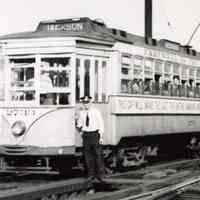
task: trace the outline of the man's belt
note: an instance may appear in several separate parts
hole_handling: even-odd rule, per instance
[[[86,131],[82,130],[83,133],[92,133],[100,131],[98,130],[90,131]]]

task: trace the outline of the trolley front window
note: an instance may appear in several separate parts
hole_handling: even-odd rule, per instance
[[[8,101],[22,102],[31,101],[37,105],[70,105],[71,85],[71,65],[70,63],[71,57],[67,57],[54,55],[48,56],[44,56],[41,58],[33,54],[33,58],[13,58],[9,60],[9,68],[8,79],[9,83],[8,92]]]
[[[70,57],[55,57],[51,58],[47,57],[49,58],[43,58],[41,59],[40,72],[39,83],[40,81],[40,104],[43,105],[68,105],[70,102],[70,92],[71,94],[70,87],[71,87],[70,82],[71,74]]]
[[[10,83],[9,96],[11,101],[31,101],[35,100],[35,59],[31,58],[26,58],[28,59],[11,59],[10,62],[11,66],[10,71],[10,79],[11,77]]]

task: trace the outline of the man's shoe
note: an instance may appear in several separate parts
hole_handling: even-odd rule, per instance
[[[93,182],[95,179],[95,177],[90,176],[89,178],[88,176],[86,180],[89,182]]]
[[[90,194],[94,194],[95,192],[95,190],[93,189],[91,189],[86,193]]]

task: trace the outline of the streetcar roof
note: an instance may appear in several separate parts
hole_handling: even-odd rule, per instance
[[[112,42],[119,41],[127,43],[131,43],[133,42],[129,39],[125,37],[118,35],[114,35],[109,28],[107,28],[105,24],[85,17],[86,18],[77,18],[69,19],[53,20],[41,21],[37,27],[35,31],[25,32],[13,33],[1,36],[0,40],[15,39],[29,39],[34,38],[55,37],[72,37],[70,36],[89,38],[93,39],[109,41]]]
[[[146,47],[149,45],[152,47],[164,49],[178,53],[186,54],[188,56],[200,56],[200,54],[194,50],[187,46],[183,46],[179,43],[171,41],[165,40],[160,40],[158,41],[152,38],[146,38],[134,34],[128,33],[126,31],[110,28],[105,25],[105,23],[99,20],[92,20],[86,17],[80,18],[63,19],[55,20],[49,20],[41,21],[37,27],[35,31],[15,33],[10,34],[6,35],[0,36],[0,40],[21,39],[47,38],[48,37],[78,37],[97,40],[109,42],[114,44],[114,43],[119,41],[124,43],[133,44]]]

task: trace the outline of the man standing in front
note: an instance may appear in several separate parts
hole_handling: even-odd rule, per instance
[[[104,182],[102,179],[102,167],[103,167],[101,155],[101,148],[100,144],[102,141],[102,134],[104,130],[104,125],[102,117],[100,111],[93,106],[91,102],[91,97],[87,96],[83,96],[85,97],[80,98],[80,101],[83,105],[83,109],[80,111],[79,116],[77,122],[77,127],[81,133],[82,134],[84,153],[85,158],[85,162],[88,174],[88,179],[92,181]]]

